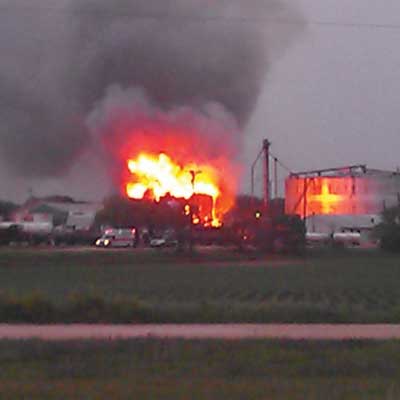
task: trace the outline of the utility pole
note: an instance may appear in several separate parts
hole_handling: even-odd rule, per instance
[[[250,206],[253,213],[254,206],[255,207],[254,203],[255,189],[255,169],[259,160],[263,153],[263,149],[261,149],[253,162],[251,166],[251,202]]]
[[[304,184],[303,189],[303,219],[306,220],[307,216],[307,203],[308,199],[307,198],[308,182],[308,178],[306,177],[305,176],[303,183]]]
[[[190,236],[189,241],[189,251],[191,255],[193,252],[193,208],[194,206],[193,201],[193,197],[195,193],[195,184],[196,176],[202,173],[202,171],[200,170],[190,170],[192,190],[193,192],[191,197],[190,206],[190,212],[189,216],[190,220],[190,226],[189,232]]]
[[[275,156],[274,158],[274,197],[275,199],[278,198],[278,160]]]
[[[270,199],[270,165],[269,161],[270,151],[270,147],[271,143],[266,139],[265,138],[263,142],[264,162],[264,207],[267,212],[269,211]]]

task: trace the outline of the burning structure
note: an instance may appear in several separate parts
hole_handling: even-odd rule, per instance
[[[162,109],[153,103],[144,92],[137,89],[125,90],[118,86],[114,86],[108,92],[105,100],[100,103],[90,117],[89,123],[101,138],[101,149],[105,158],[109,159],[110,170],[121,194],[132,199],[159,202],[164,199],[178,204],[186,215],[191,217],[193,223],[209,227],[217,227],[221,225],[224,215],[233,206],[240,167],[236,161],[239,133],[240,129],[235,119],[223,106],[210,103],[196,110],[191,107],[173,107],[169,109]]]
[[[224,211],[221,205],[220,199],[223,195],[219,186],[219,175],[216,169],[209,165],[198,165],[192,162],[182,166],[163,153],[156,155],[141,153],[137,159],[129,159],[128,164],[129,171],[132,173],[133,182],[127,182],[126,191],[129,197],[135,199],[144,199],[146,196],[157,201],[168,195],[176,199],[183,199],[187,202],[184,206],[184,211],[186,215],[191,215],[193,224],[201,224],[205,226],[220,227]]]
[[[400,203],[400,171],[385,171],[368,168],[364,165],[347,166],[348,167],[293,173],[286,180],[286,192],[285,209],[287,214],[297,214],[306,219],[308,231],[326,232],[331,231],[356,231],[371,230],[373,226],[379,222],[379,214],[386,208]]]

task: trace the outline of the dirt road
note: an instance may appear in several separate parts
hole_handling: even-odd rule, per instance
[[[168,324],[158,325],[151,324],[147,325],[90,325],[84,324],[62,325],[14,325],[0,324],[0,339],[30,339],[35,338],[44,340],[55,341],[86,339],[104,339],[109,340],[139,338],[163,338],[174,339],[178,338],[189,339],[221,339],[230,340],[253,339],[279,339],[302,340],[352,340],[356,339],[379,340],[400,339],[400,325],[341,325],[313,324],[309,325],[293,324],[231,324],[179,325]]]

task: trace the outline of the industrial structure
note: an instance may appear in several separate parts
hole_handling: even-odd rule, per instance
[[[65,196],[50,196],[41,198],[30,197],[24,204],[13,212],[10,219],[14,223],[48,223],[52,228],[58,226],[62,226],[72,230],[85,231],[90,230],[94,222],[96,214],[103,206],[101,203],[95,203],[80,201],[76,201],[69,197]]]
[[[347,167],[297,173],[293,173],[286,179],[286,198],[285,209],[288,214],[297,214],[306,217],[313,215],[366,215],[379,214],[386,208],[391,207],[400,203],[400,172],[385,171],[369,169],[364,165],[356,165]]]
[[[304,221],[308,239],[328,242],[336,237],[341,241],[348,241],[352,243],[357,235],[357,244],[376,244],[376,240],[373,234],[375,227],[382,222],[382,212],[386,209],[400,204],[400,170],[394,171],[387,171],[369,168],[365,165],[351,165],[343,167],[297,172],[292,172],[271,153],[269,140],[264,140],[263,145],[251,168],[251,192],[254,197],[254,182],[255,168],[258,161],[262,159],[264,172],[263,182],[264,186],[264,209],[271,215],[273,199],[277,197],[277,170],[278,166],[290,172],[285,182],[285,215],[290,216],[297,215]]]
[[[273,212],[277,206],[283,199],[278,197],[278,169],[279,167],[287,172],[291,171],[270,151],[271,143],[268,139],[264,139],[260,150],[251,167],[251,196],[255,198],[255,174],[258,163],[261,159],[262,163],[263,175],[263,208],[268,212]],[[271,168],[271,161],[273,164],[273,168]]]
[[[305,219],[308,232],[323,232],[327,233],[340,232],[356,232],[363,234],[370,232],[381,220],[380,215],[384,209],[400,204],[400,171],[385,171],[368,168],[364,165],[355,165],[339,168],[291,173],[285,183],[285,213],[290,214],[296,214]]]

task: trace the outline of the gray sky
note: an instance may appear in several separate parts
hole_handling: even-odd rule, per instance
[[[272,151],[294,171],[362,163],[374,168],[393,169],[400,165],[400,53],[398,45],[400,38],[400,29],[388,29],[377,27],[338,26],[309,24],[301,37],[272,68],[268,76],[256,110],[248,127],[244,157],[248,166],[256,154],[264,136],[272,141]],[[351,24],[400,24],[400,2],[393,0],[382,2],[375,0],[298,0],[307,21],[341,22]],[[261,191],[261,170],[257,178],[257,190]],[[243,188],[247,189],[249,185],[244,181]]]
[[[261,144],[262,138],[267,137],[272,141],[273,152],[293,170],[321,168],[366,162],[370,167],[394,169],[400,164],[399,150],[400,146],[399,122],[400,114],[400,53],[398,49],[400,30],[378,27],[319,25],[311,22],[331,22],[350,24],[400,24],[400,2],[396,0],[385,0],[384,5],[376,0],[291,0],[298,2],[304,17],[310,23],[298,38],[273,65],[266,79],[255,111],[246,129],[242,159],[245,166],[241,189],[248,190],[248,169]],[[75,165],[65,178],[53,179],[10,179],[5,167],[0,169],[0,197],[19,201],[24,200],[31,186],[37,195],[58,193],[68,194],[87,199],[100,199],[110,188],[104,167],[91,156],[86,156]],[[283,29],[277,24],[274,29]]]

